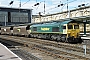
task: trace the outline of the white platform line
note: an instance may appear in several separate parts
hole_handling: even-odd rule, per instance
[[[0,43],[0,45],[1,45],[12,54],[16,57],[18,57],[18,59],[23,60],[15,54],[7,48],[7,47]]]
[[[81,39],[90,39],[90,37],[81,37]]]

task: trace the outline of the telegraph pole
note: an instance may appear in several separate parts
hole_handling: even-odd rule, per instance
[[[68,0],[67,1],[67,13],[69,19],[70,17],[70,10],[68,8]]]
[[[67,13],[68,11],[68,0],[67,1]]]
[[[44,15],[45,13],[45,0],[44,1]]]
[[[5,17],[5,27],[6,25],[6,15]]]
[[[21,7],[21,0],[20,1],[19,7]]]

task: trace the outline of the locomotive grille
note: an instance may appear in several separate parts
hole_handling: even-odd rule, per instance
[[[33,31],[37,31],[37,27],[33,27]]]
[[[52,32],[59,32],[59,27],[53,27],[52,30]]]

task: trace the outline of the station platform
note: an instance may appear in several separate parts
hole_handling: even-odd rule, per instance
[[[0,60],[23,60],[20,58],[15,54],[7,48],[7,47],[0,43]]]
[[[90,36],[85,36],[81,37],[81,39],[86,40],[90,40]]]
[[[87,34],[81,33],[80,32],[81,39],[86,40],[90,40],[90,33],[85,33]]]

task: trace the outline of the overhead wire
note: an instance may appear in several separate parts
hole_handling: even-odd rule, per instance
[[[78,0],[74,0],[63,4],[62,9],[66,4],[71,3],[75,1],[76,1]],[[52,8],[51,8],[46,11],[48,11],[59,7],[57,6]]]
[[[26,1],[24,4],[20,5],[22,6],[28,3],[30,0]]]

